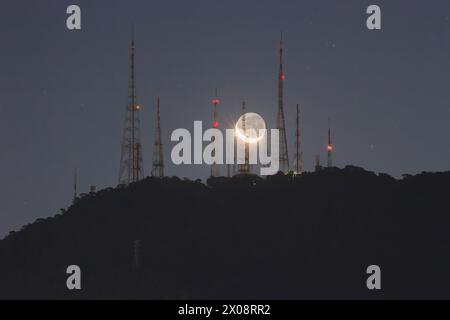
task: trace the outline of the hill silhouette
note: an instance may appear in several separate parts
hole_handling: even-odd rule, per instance
[[[176,177],[163,179],[149,178],[134,184],[83,195],[56,217],[38,220],[0,241],[0,298],[53,298],[66,299],[125,298],[160,299],[287,299],[322,298],[450,298],[450,173],[424,173],[397,180],[385,174],[377,174],[350,166],[343,169],[332,168],[296,176],[280,174],[263,179],[254,175],[210,179],[206,185],[198,181],[182,180]],[[80,265],[82,272],[82,291],[69,291],[66,287],[66,268],[70,265]],[[366,268],[374,263],[382,269],[382,291],[369,291],[366,286]],[[140,240],[140,269],[133,268],[133,247],[136,240]]]

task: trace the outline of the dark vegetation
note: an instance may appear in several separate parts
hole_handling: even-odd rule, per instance
[[[0,241],[0,298],[138,298],[161,299],[289,299],[312,298],[450,298],[450,173],[426,173],[397,180],[385,174],[375,174],[356,167],[348,167],[342,170],[334,168],[295,177],[281,174],[264,179],[254,176],[210,179],[207,186],[199,182],[172,178],[159,179],[149,178],[126,187],[119,187],[81,196],[72,206],[53,218],[39,220]],[[82,268],[82,291],[72,293],[66,289],[66,267],[73,264]],[[382,268],[382,292],[373,292],[366,289],[366,268],[374,263]],[[139,238],[141,244],[141,269],[132,270],[133,242]]]

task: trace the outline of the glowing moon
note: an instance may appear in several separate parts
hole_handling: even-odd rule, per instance
[[[237,137],[244,142],[249,143],[256,143],[260,141],[264,137],[265,133],[259,131],[266,129],[266,124],[263,118],[259,114],[255,113],[246,113],[241,116],[236,124],[236,128],[235,129]],[[245,131],[244,128],[244,121],[245,123]]]

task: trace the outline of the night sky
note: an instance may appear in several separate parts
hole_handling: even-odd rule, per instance
[[[261,114],[272,128],[275,124],[277,105],[277,48],[281,29],[284,33],[286,73],[285,106],[291,162],[294,144],[295,104],[302,105],[302,127],[305,168],[312,171],[316,152],[325,160],[328,116],[332,119],[335,149],[334,162],[340,167],[350,164],[399,177],[404,173],[418,173],[424,171],[445,171],[450,169],[450,92],[449,88],[450,62],[450,0],[421,1],[409,0],[383,1],[337,0],[279,1],[272,0],[184,1],[79,0],[75,1],[49,0],[3,0],[0,5],[0,169],[1,188],[0,205],[0,237],[38,218],[53,215],[71,203],[74,166],[78,166],[80,192],[87,192],[90,184],[103,188],[117,185],[129,68],[130,24],[134,22],[136,31],[138,100],[142,106],[141,119],[145,174],[149,175],[151,167],[156,97],[161,96],[166,175],[205,179],[209,173],[209,167],[173,166],[170,160],[170,133],[177,128],[192,129],[194,120],[212,121],[212,99],[217,86],[222,102],[219,111],[222,125],[231,125],[239,117],[241,100],[247,100],[247,110]],[[76,3],[82,8],[82,31],[69,31],[66,27],[66,7]],[[382,8],[382,31],[369,31],[366,27],[366,8],[376,3]]]

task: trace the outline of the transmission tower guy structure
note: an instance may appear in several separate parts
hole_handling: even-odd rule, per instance
[[[220,124],[218,120],[218,110],[217,108],[220,103],[220,101],[218,97],[218,92],[216,88],[215,93],[215,97],[212,101],[214,107],[213,118],[213,128],[218,129],[219,129]],[[220,168],[218,164],[214,162],[211,166],[211,177],[219,177],[220,175]],[[215,156],[215,149],[213,152],[213,156]]]
[[[279,131],[280,138],[279,149],[279,157],[280,171],[285,172],[285,173],[289,171],[289,160],[287,142],[286,129],[285,125],[284,104],[284,82],[286,78],[284,71],[283,52],[283,38],[281,34],[280,45],[280,63],[279,67],[278,88],[278,105],[277,124],[277,128]]]
[[[140,119],[139,115],[140,107],[137,101],[136,90],[135,59],[135,50],[134,31],[132,32],[131,51],[131,57],[130,74],[126,113],[123,136],[119,177],[119,184],[129,184],[140,180],[144,177],[143,167],[142,152],[140,136]]]
[[[331,127],[331,122],[329,118],[328,125],[328,137],[327,154],[328,158],[327,167],[329,168],[333,166],[333,162],[332,155],[334,147],[333,146],[332,142]]]
[[[297,174],[301,174],[303,171],[303,155],[301,141],[300,119],[300,108],[298,104],[297,103],[296,114],[296,137],[295,150],[296,148],[294,163],[294,173]]]
[[[160,99],[158,96],[157,100],[157,104],[156,125],[155,138],[154,142],[152,170],[151,174],[153,177],[164,178],[164,165],[163,148],[161,134],[161,130],[160,107]]]
[[[239,164],[238,167],[238,174],[250,174],[251,171],[249,161],[249,147],[248,142],[244,141],[241,142],[245,144],[245,149],[244,164]],[[242,105],[242,131],[245,136],[246,134],[246,115],[245,117],[246,111],[246,105],[245,100]]]

